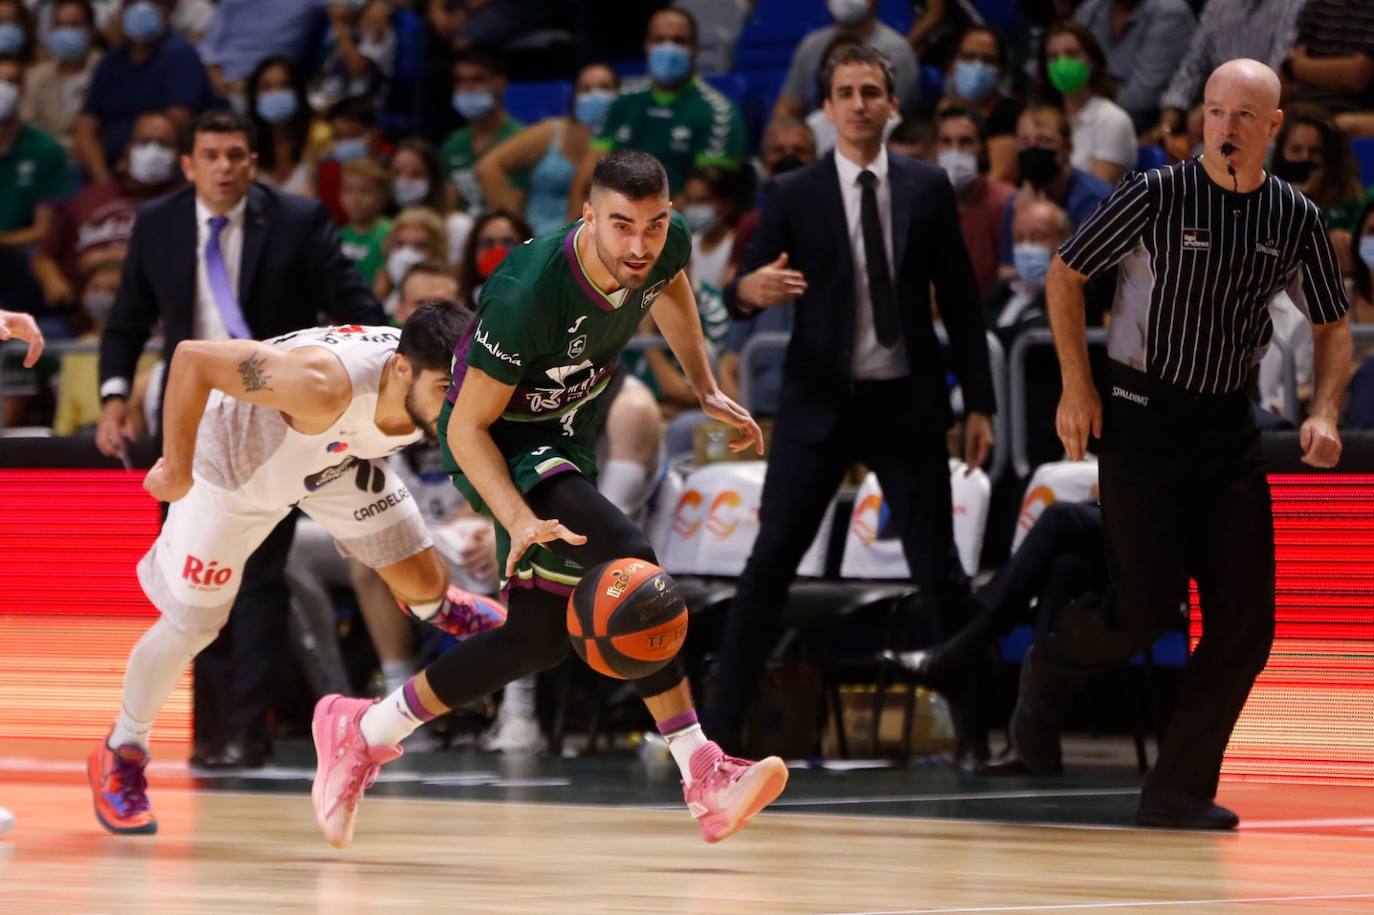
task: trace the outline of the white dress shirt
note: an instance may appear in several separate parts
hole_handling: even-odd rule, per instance
[[[230,338],[213,295],[209,280],[205,254],[207,244],[211,236],[210,221],[214,215],[197,197],[196,201],[197,243],[196,299],[192,334],[194,339],[223,340]],[[219,243],[230,285],[242,306],[240,285],[239,281],[244,237],[243,225],[247,196],[226,215],[229,220],[219,234]]]
[[[835,157],[854,267],[854,284],[855,335],[851,366],[853,377],[857,380],[883,380],[903,377],[909,374],[904,345],[900,339],[890,350],[879,342],[875,330],[866,261],[861,214],[863,188],[859,181],[860,174],[867,169],[878,179],[874,186],[890,274],[895,268],[892,235],[892,212],[888,154],[882,147],[877,157],[865,167],[850,160],[836,148]]]

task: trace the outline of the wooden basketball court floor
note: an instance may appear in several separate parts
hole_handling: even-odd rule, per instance
[[[680,800],[675,770],[631,756],[520,759],[475,753],[411,754],[389,767],[362,804],[354,844],[344,851],[327,846],[316,830],[307,793],[314,762],[308,745],[278,750],[279,764],[248,776],[205,777],[186,769],[184,748],[156,745],[150,785],[161,831],[154,837],[113,837],[95,823],[81,765],[85,746],[58,741],[0,747],[0,802],[17,814],[15,829],[0,837],[0,913],[532,912],[857,913],[1173,911],[1180,912],[1374,912],[1374,790],[1246,783],[1225,786],[1221,797],[1245,818],[1241,832],[1223,835],[1131,829],[1138,782],[1130,770],[1099,768],[1047,779],[991,781],[959,775],[947,768],[795,769],[781,803],[722,845],[704,845]]]

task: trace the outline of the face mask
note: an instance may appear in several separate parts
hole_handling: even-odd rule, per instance
[[[1042,285],[1054,252],[1046,246],[1024,243],[1013,246],[1013,261],[1019,277],[1024,281],[1037,285]]]
[[[15,83],[6,81],[0,81],[0,122],[6,122],[12,119],[17,110],[20,94],[19,86]]]
[[[962,190],[978,177],[979,171],[976,157],[972,154],[956,150],[948,150],[940,153],[937,158],[938,163],[946,172],[956,191]]]
[[[85,29],[74,27],[60,27],[52,30],[48,35],[46,43],[49,49],[56,58],[62,61],[73,62],[82,60],[85,56],[89,46],[89,38]]]
[[[1276,153],[1271,164],[1271,170],[1275,176],[1292,184],[1301,185],[1308,181],[1319,164],[1308,160],[1289,160]]]
[[[339,140],[334,142],[331,147],[331,156],[336,162],[344,163],[365,157],[369,151],[366,138],[352,138],[354,139]]]
[[[609,108],[616,97],[614,92],[606,90],[593,90],[577,95],[574,106],[574,116],[577,121],[593,131],[599,131],[604,121]]]
[[[665,86],[671,86],[679,84],[691,74],[693,65],[690,52],[686,48],[671,42],[662,42],[650,48],[647,62],[649,74],[655,83]]]
[[[1021,150],[1018,154],[1018,165],[1022,179],[1039,188],[1046,187],[1060,172],[1060,168],[1057,151],[1038,147]]]
[[[1358,249],[1359,255],[1364,264],[1372,270],[1374,270],[1374,235],[1365,235],[1360,238]]]
[[[778,159],[773,165],[771,171],[771,175],[775,177],[800,168],[804,167],[806,163],[796,156],[789,155]]]
[[[404,179],[398,178],[392,180],[392,195],[395,202],[402,208],[422,203],[428,195],[431,183],[426,179]]]
[[[95,289],[85,293],[83,297],[83,309],[86,315],[92,323],[98,326],[103,326],[106,322],[111,311],[115,298],[115,292],[105,290]]]
[[[283,88],[265,91],[258,95],[256,106],[257,112],[262,119],[270,124],[280,124],[289,121],[295,114],[297,110],[297,100],[295,94],[292,90]]]
[[[159,185],[171,179],[176,163],[176,154],[174,150],[153,141],[132,146],[129,152],[129,174],[135,180],[146,185]]]
[[[985,97],[996,88],[999,77],[998,72],[994,67],[979,61],[960,61],[956,63],[954,75],[954,87],[957,94],[966,99],[977,100]]]
[[[455,110],[466,119],[471,120],[480,118],[495,108],[496,100],[491,90],[474,90],[472,91],[458,91],[453,94],[452,103]]]
[[[718,219],[714,205],[697,203],[684,206],[681,212],[687,223],[694,233],[702,233]]]
[[[163,14],[161,8],[151,2],[137,2],[125,8],[121,18],[122,29],[126,37],[137,42],[150,42],[160,37],[164,30]]]
[[[488,279],[506,258],[511,248],[504,245],[497,245],[486,250],[478,259],[476,266],[479,277],[484,280]]]
[[[1050,62],[1048,66],[1048,74],[1051,84],[1062,94],[1071,95],[1083,88],[1089,81],[1091,74],[1087,61],[1061,56]]]
[[[387,262],[387,268],[388,274],[394,286],[399,287],[410,268],[426,259],[426,252],[419,248],[407,245],[395,249],[389,256]]]
[[[839,26],[852,26],[857,24],[869,15],[870,7],[868,0],[827,0],[827,6],[830,13]]]
[[[11,22],[0,23],[0,54],[10,55],[18,53],[24,46],[26,42],[26,34],[22,28]]]

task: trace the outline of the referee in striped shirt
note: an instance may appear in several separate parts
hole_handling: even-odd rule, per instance
[[[1076,602],[1060,613],[1055,633],[1032,648],[1022,675],[1022,691],[1009,728],[1013,751],[1027,770],[1052,772],[1059,764],[1057,716],[1086,675],[1123,662],[1177,622],[1191,576],[1199,583],[1204,632],[1183,676],[1172,721],[1141,795],[1137,821],[1146,826],[1229,829],[1239,818],[1213,801],[1225,747],[1255,679],[1266,664],[1274,632],[1274,543],[1270,495],[1246,384],[1273,334],[1267,306],[1284,290],[1313,324],[1317,381],[1311,416],[1300,429],[1305,462],[1316,467],[1334,467],[1342,449],[1335,420],[1352,359],[1347,303],[1335,254],[1317,207],[1289,184],[1263,171],[1266,150],[1282,122],[1279,79],[1267,65],[1241,58],[1225,63],[1210,75],[1204,95],[1205,152],[1202,157],[1128,177],[1061,248],[1047,275],[1046,294],[1064,384],[1056,428],[1071,459],[1083,457],[1091,434],[1100,438],[1100,486],[1111,588],[1098,611]],[[1120,272],[1108,338],[1108,387],[1100,397],[1091,377],[1084,332],[1084,282],[1115,264]]]

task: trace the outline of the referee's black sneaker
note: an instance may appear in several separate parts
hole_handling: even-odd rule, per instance
[[[1238,826],[1240,817],[1232,811],[1208,799],[1200,799],[1166,787],[1148,787],[1143,791],[1136,816],[1137,823],[1142,826],[1161,828],[1204,830],[1231,830]]]

